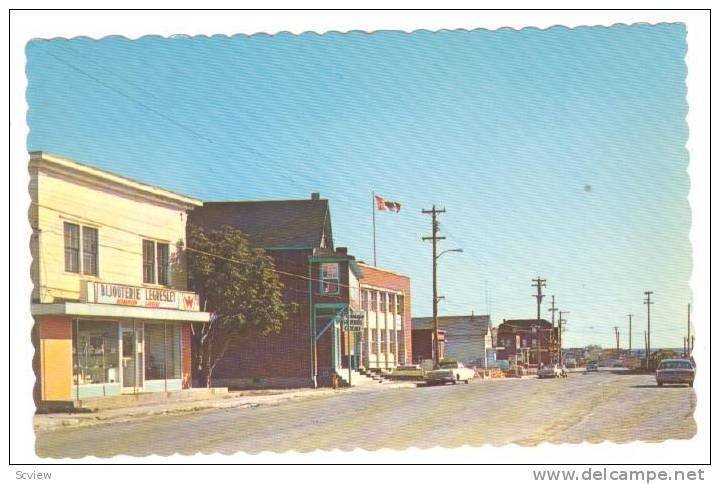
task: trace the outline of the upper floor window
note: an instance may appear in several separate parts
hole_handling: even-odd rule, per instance
[[[97,276],[98,274],[98,229],[68,222],[64,222],[64,247],[65,269],[68,272]]]
[[[369,291],[363,289],[362,294],[362,307],[365,311],[370,309],[369,302]]]
[[[404,314],[404,296],[402,295],[398,295],[397,298],[397,305],[396,310],[397,314],[402,315]]]
[[[320,265],[321,287],[321,294],[335,294],[339,293],[339,263],[323,263]]]
[[[393,294],[388,294],[389,304],[389,311],[392,315],[396,313],[396,296]]]
[[[143,240],[143,283],[152,284],[169,285],[169,244],[165,243],[157,242],[150,240]]]
[[[379,293],[380,299],[380,307],[379,311],[382,312],[386,312],[387,310],[387,293],[381,292]]]

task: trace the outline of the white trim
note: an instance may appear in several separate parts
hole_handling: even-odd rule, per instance
[[[65,302],[63,303],[37,303],[31,305],[31,312],[32,316],[49,315],[66,315],[94,317],[121,318],[194,322],[208,322],[211,314],[207,312],[187,311],[159,308],[146,308],[104,304]]]

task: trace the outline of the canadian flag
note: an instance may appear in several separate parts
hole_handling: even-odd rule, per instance
[[[399,213],[401,206],[400,202],[389,201],[378,195],[375,195],[375,199],[377,210],[382,211],[391,211]]]

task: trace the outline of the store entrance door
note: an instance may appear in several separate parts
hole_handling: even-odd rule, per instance
[[[143,331],[143,323],[132,322],[130,323],[122,323],[120,329],[121,335],[120,339],[122,359],[122,389],[123,393],[135,393],[142,390],[144,382]]]

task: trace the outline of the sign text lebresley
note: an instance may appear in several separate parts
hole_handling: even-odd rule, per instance
[[[87,302],[157,308],[164,308],[191,311],[199,311],[199,303],[197,294],[188,292],[165,288],[151,288],[87,281]]]

